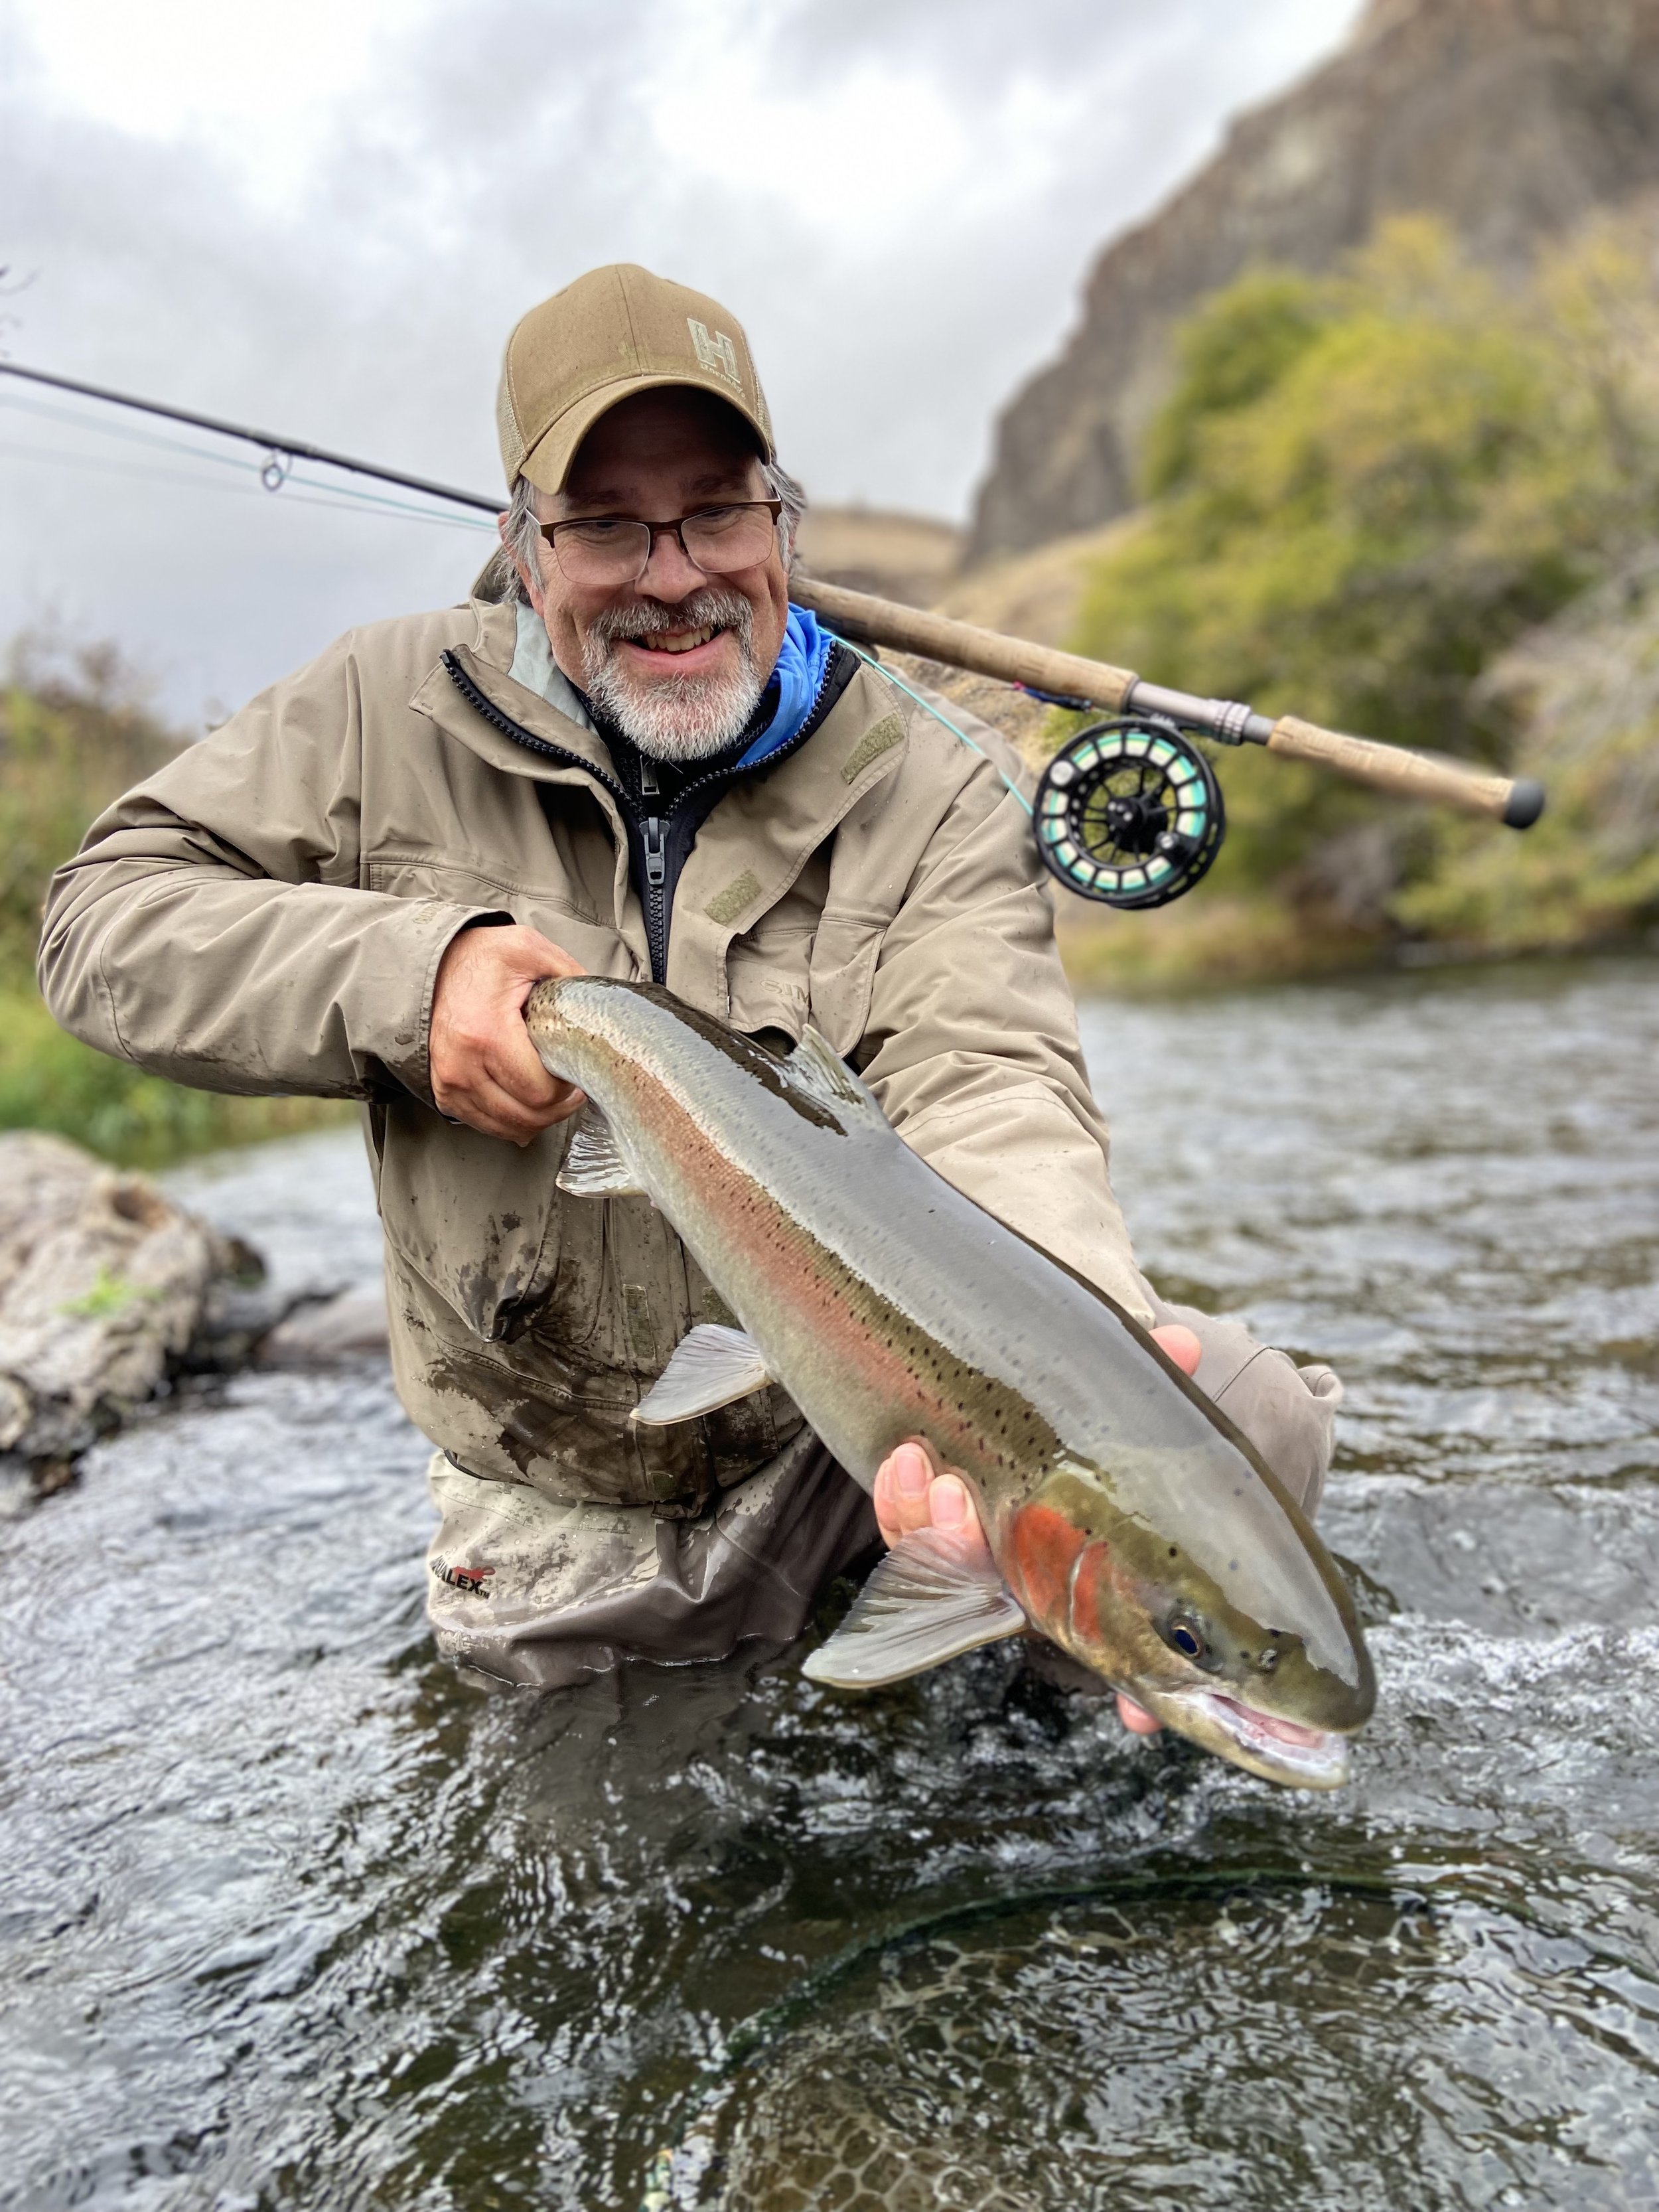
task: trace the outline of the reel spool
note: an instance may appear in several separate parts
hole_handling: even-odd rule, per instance
[[[1064,885],[1083,896],[1121,909],[1146,910],[1166,904],[1192,889],[1211,868],[1226,829],[1222,794],[1210,763],[1175,723],[1158,715],[1115,718],[1086,728],[1060,750],[1044,769],[1034,802],[1034,829],[1043,864]]]

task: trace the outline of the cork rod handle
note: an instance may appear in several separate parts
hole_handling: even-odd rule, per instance
[[[1541,787],[1528,780],[1513,780],[1449,759],[1328,730],[1287,715],[1275,722],[1266,741],[1268,750],[1284,758],[1309,761],[1392,795],[1490,817],[1516,829],[1528,827],[1543,811],[1544,795]]]
[[[856,642],[871,641],[1005,681],[1089,702],[1114,713],[1121,711],[1137,679],[1133,672],[945,617],[823,582],[796,573],[790,578],[790,597],[823,617],[829,624]]]

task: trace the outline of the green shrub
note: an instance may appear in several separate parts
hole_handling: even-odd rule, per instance
[[[182,740],[149,714],[136,684],[111,647],[84,647],[68,654],[35,639],[15,647],[9,681],[0,691],[0,1127],[55,1130],[124,1164],[156,1165],[189,1152],[285,1133],[341,1118],[351,1109],[314,1099],[232,1097],[181,1087],[84,1046],[57,1028],[33,987],[33,969],[44,890],[54,866],[75,851],[90,820],[112,799],[175,750]]]
[[[44,889],[54,867],[75,851],[89,822],[111,800],[177,750],[182,740],[146,710],[139,686],[112,647],[100,645],[68,651],[38,635],[19,641],[12,649],[7,680],[0,689],[0,982],[19,984],[31,976]]]
[[[30,1127],[58,1132],[125,1165],[158,1166],[189,1153],[287,1134],[348,1118],[352,1109],[338,1103],[307,1098],[248,1098],[189,1089],[152,1075],[84,1045],[59,1030],[36,993],[21,991],[0,994],[0,1127]]]

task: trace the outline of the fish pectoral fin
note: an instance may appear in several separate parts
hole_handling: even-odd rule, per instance
[[[840,1628],[803,1662],[808,1678],[839,1687],[867,1688],[888,1684],[933,1668],[981,1645],[1024,1632],[1028,1619],[989,1560],[981,1539],[968,1540],[931,1528],[903,1538],[878,1563]]]
[[[692,1328],[676,1348],[661,1376],[629,1416],[635,1423],[655,1425],[680,1422],[716,1409],[766,1387],[774,1379],[758,1347],[745,1331],[717,1324],[701,1324]]]
[[[842,1116],[865,1119],[886,1127],[886,1117],[870,1088],[836,1054],[821,1033],[809,1026],[785,1062],[786,1074],[795,1087],[836,1109]]]
[[[556,1182],[558,1188],[574,1195],[646,1195],[634,1171],[624,1158],[611,1124],[599,1109],[590,1104],[576,1125]]]

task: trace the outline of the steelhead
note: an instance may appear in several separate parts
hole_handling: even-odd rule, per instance
[[[1318,1537],[1249,1443],[1123,1311],[959,1194],[902,1144],[870,1091],[814,1032],[785,1060],[654,986],[581,975],[538,984],[526,1007],[529,1033],[546,1067],[588,1095],[558,1181],[576,1194],[644,1193],[662,1210],[742,1326],[694,1328],[631,1417],[650,1424],[690,1419],[777,1380],[836,1458],[867,1489],[889,1452],[913,1437],[969,1483],[991,1549],[931,1530],[902,1540],[880,1561],[842,1626],[805,1663],[813,1679],[851,1687],[896,1680],[1000,1637],[1038,1632],[1178,1731],[1251,1771],[1296,1787],[1333,1788],[1347,1779],[1349,1740],[1373,1709],[1375,1679],[1346,1587]]]

